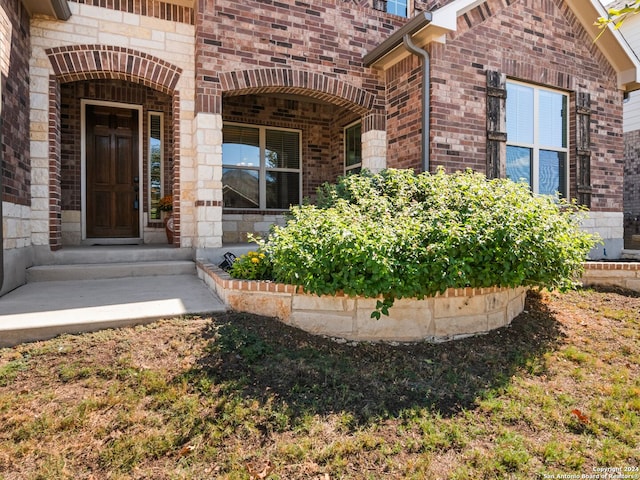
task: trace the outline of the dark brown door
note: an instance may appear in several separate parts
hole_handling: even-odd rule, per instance
[[[87,238],[139,238],[139,173],[138,144],[138,110],[93,105],[86,105],[86,128],[87,204]]]

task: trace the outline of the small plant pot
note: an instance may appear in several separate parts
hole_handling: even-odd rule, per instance
[[[165,232],[167,237],[167,240],[169,244],[173,244],[174,238],[174,222],[173,215],[169,213],[164,219]]]

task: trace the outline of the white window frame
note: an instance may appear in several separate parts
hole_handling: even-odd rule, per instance
[[[343,130],[344,157],[344,163],[343,161],[344,169],[344,173],[345,175],[351,171],[358,168],[362,169],[362,157],[359,163],[349,166],[347,164],[347,140],[346,142],[347,136],[347,131],[351,128],[359,124],[362,124],[361,120],[357,120],[345,126]],[[360,138],[361,142],[362,142],[362,137]],[[361,152],[362,150],[362,144],[361,146]]]
[[[149,222],[162,222],[162,218],[158,219],[151,219],[151,195],[152,191],[151,184],[151,163],[152,159],[151,154],[151,116],[160,116],[160,199],[164,196],[164,166],[165,161],[164,156],[165,143],[164,136],[164,112],[148,111],[147,122],[148,129],[147,136],[147,140],[148,154],[147,158],[148,176],[147,182],[149,187],[148,190],[148,210]]]
[[[531,184],[532,193],[539,194],[539,154],[541,150],[560,152],[565,153],[565,176],[564,183],[565,197],[569,198],[570,173],[569,168],[570,163],[569,158],[570,145],[569,124],[569,112],[570,98],[568,92],[511,79],[507,79],[507,84],[521,85],[533,89],[534,93],[533,116],[531,120],[533,123],[533,144],[511,141],[507,138],[506,147],[512,146],[532,149]],[[566,147],[553,147],[540,144],[539,133],[539,91],[547,91],[562,95],[566,98],[567,111],[565,113],[565,127],[567,134]],[[507,116],[506,121],[508,125],[509,120]]]
[[[258,210],[279,211],[287,211],[287,208],[280,209],[266,208],[266,195],[267,191],[266,180],[267,171],[281,172],[298,173],[299,183],[299,194],[298,205],[302,204],[303,193],[302,191],[303,183],[302,179],[303,171],[302,144],[302,130],[286,128],[235,122],[223,122],[223,131],[225,126],[236,126],[257,129],[259,130],[259,140],[260,162],[259,167],[243,167],[226,164],[223,157],[222,162],[222,168],[234,168],[247,170],[258,171],[259,189],[259,208],[223,207],[227,210],[243,210],[247,212],[254,212]],[[289,168],[267,168],[266,163],[266,130],[293,132],[298,134],[299,162],[299,168],[295,169]]]

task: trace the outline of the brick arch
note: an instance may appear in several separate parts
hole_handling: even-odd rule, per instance
[[[182,69],[159,58],[145,53],[127,48],[95,44],[97,45],[76,45],[52,48],[45,50],[56,76],[61,83],[91,79],[118,79],[141,84],[168,94],[172,94],[182,73]]]
[[[301,95],[325,101],[363,115],[371,111],[375,101],[375,95],[345,81],[316,72],[296,71],[286,68],[271,68],[229,72],[221,73],[220,82],[224,95],[231,96],[265,93],[280,93]]]

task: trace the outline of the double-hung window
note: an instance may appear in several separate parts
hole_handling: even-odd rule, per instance
[[[361,122],[359,121],[345,127],[344,132],[345,165],[345,174],[352,173],[356,173],[360,172],[362,163],[362,151],[361,128]]]
[[[301,165],[300,132],[296,130],[227,123],[223,125],[223,207],[233,209],[286,210],[292,205],[299,205],[301,201]]]
[[[507,178],[528,183],[534,193],[549,195],[559,195],[566,198],[568,193],[568,120],[567,115],[568,95],[562,92],[545,88],[509,81],[507,85],[506,114],[507,136],[507,147],[506,172]]]

